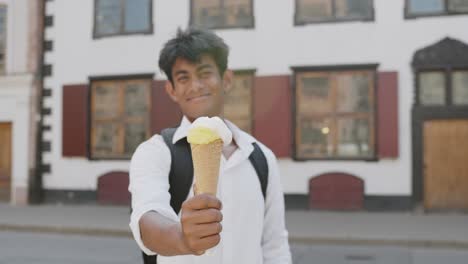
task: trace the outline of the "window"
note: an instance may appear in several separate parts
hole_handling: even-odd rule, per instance
[[[468,13],[468,0],[406,0],[406,16],[411,18],[412,17],[430,16],[437,15],[447,15],[464,13]]]
[[[334,71],[312,71],[302,70],[296,71],[296,118],[296,158],[301,159],[372,159],[375,155],[375,97],[374,93],[375,87],[375,69],[366,69],[364,70]]]
[[[235,124],[241,129],[248,133],[252,133],[252,118],[253,114],[252,107],[252,103],[253,99],[252,96],[254,80],[254,71],[237,71],[235,73],[233,86],[230,92],[226,95],[225,99],[224,112],[224,117],[226,118]]]
[[[149,117],[151,105],[150,100],[151,79],[133,79],[132,80],[110,81],[93,81],[91,87],[91,119],[90,154],[91,158],[106,159],[130,158],[138,145],[150,136],[150,128]]]
[[[101,37],[117,35],[135,34],[142,33],[152,33],[152,0],[95,0],[95,14],[94,37]]]
[[[464,105],[468,105],[468,70],[455,70],[445,69],[438,71],[422,71],[418,73],[418,94],[419,104],[425,106],[435,106],[458,105],[462,106]]]
[[[296,9],[295,24],[301,24],[327,22],[347,21],[358,20],[373,20],[373,0],[296,0]]]
[[[191,0],[191,25],[203,28],[211,29],[224,28],[246,28],[253,27],[254,23],[253,12],[253,0]]]
[[[6,62],[5,61],[6,45],[7,29],[6,31],[7,13],[7,8],[4,6],[0,6],[0,74],[4,74],[5,72],[5,66]]]
[[[468,105],[468,70],[464,70],[466,71],[455,71],[452,75],[452,86],[453,89],[452,94],[452,100],[454,105]]]

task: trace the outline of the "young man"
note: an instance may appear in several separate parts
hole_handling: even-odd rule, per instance
[[[208,263],[243,263],[286,264],[291,263],[291,259],[284,219],[284,201],[276,159],[273,153],[266,147],[228,121],[224,120],[233,135],[233,143],[223,149],[220,172],[217,197],[205,194],[195,195],[190,191],[178,215],[171,206],[171,199],[169,179],[172,162],[177,166],[177,160],[171,160],[171,152],[161,135],[155,135],[138,147],[132,158],[130,169],[130,182],[129,189],[132,195],[132,211],[130,226],[137,244],[148,255],[158,254],[158,264],[171,263],[183,264]],[[166,91],[172,100],[178,104],[184,116],[172,139],[172,144],[185,139],[190,123],[200,116],[223,116],[224,95],[231,89],[233,74],[227,68],[228,48],[221,38],[209,31],[189,29],[185,31],[178,31],[177,36],[166,43],[160,54],[159,65],[167,76]],[[268,169],[268,182],[264,196],[256,171],[249,160],[249,156],[254,150],[253,143],[257,143],[266,158]],[[217,247],[205,255],[206,250],[216,246]]]

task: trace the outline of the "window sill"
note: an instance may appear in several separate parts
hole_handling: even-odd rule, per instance
[[[405,12],[405,17],[404,15],[405,20],[412,20],[422,18],[436,18],[450,16],[467,15],[468,13],[468,12],[457,12],[439,13],[421,14],[411,14],[407,12]]]
[[[118,37],[122,37],[138,35],[151,35],[154,33],[152,29],[151,30],[145,31],[136,32],[126,33],[107,34],[105,35],[98,35],[95,33],[93,33],[93,39],[97,40],[100,39],[113,38]]]
[[[375,19],[373,15],[372,17],[364,18],[359,18],[331,19],[324,20],[310,21],[300,21],[299,22],[297,18],[294,19],[294,26],[305,26],[310,24],[314,25],[317,24],[336,24],[343,23],[358,22],[362,22],[366,23],[371,22],[375,22]]]
[[[338,161],[354,161],[359,162],[357,161],[368,162],[378,162],[380,158],[376,157],[358,157],[354,158],[350,157],[344,157],[324,158],[303,158],[295,156],[292,159],[295,161],[303,162],[308,161],[333,161],[331,162]]]

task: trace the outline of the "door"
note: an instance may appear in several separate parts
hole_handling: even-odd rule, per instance
[[[12,152],[11,150],[12,142],[11,127],[11,123],[0,123],[0,201],[9,201],[10,197],[11,183],[11,156]]]
[[[468,119],[458,120],[437,120],[424,122],[423,131],[423,152],[424,162],[423,166],[424,178],[424,205],[426,209],[443,209],[468,210]]]

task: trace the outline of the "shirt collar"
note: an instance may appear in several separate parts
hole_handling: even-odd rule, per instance
[[[234,124],[228,120],[223,119],[228,127],[232,131],[233,138],[240,149],[250,153],[253,149],[252,143],[256,142],[254,138],[243,131]],[[185,115],[182,119],[179,126],[174,134],[172,141],[173,144],[177,143],[180,140],[187,137],[189,127],[190,127],[191,123]]]

